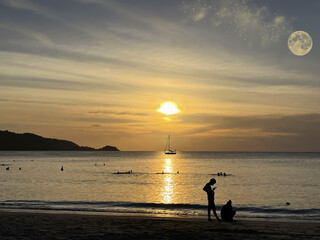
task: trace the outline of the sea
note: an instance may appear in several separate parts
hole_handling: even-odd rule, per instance
[[[212,178],[216,178],[215,201],[219,215],[221,208],[228,200],[232,200],[233,206],[236,211],[235,219],[253,219],[287,221],[305,221],[320,222],[320,153],[281,153],[247,152],[179,152],[175,155],[166,155],[162,152],[140,152],[72,151],[0,151],[0,210],[61,211],[87,213],[112,214],[147,214],[161,216],[207,217],[207,197],[203,189],[204,185]]]

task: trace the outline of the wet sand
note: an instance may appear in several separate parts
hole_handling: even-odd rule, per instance
[[[232,223],[222,222],[209,222],[204,218],[156,217],[152,216],[102,215],[51,213],[9,212],[0,211],[0,239],[244,239],[248,240],[253,239],[320,239],[320,223],[281,222],[242,220],[238,220]]]

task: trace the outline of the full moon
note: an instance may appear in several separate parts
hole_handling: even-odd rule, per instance
[[[311,36],[307,33],[303,31],[296,31],[291,34],[288,39],[288,47],[291,52],[295,55],[299,56],[303,56],[309,53],[312,48],[313,43],[312,40]]]

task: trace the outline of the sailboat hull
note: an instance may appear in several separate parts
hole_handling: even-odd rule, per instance
[[[174,150],[170,150],[170,149],[167,151],[165,151],[165,154],[176,154],[176,151]]]

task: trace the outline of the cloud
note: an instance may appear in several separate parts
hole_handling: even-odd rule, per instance
[[[182,123],[194,126],[199,126],[184,132],[181,137],[192,139],[193,145],[189,147],[199,150],[208,149],[217,149],[227,151],[320,151],[318,143],[320,140],[320,114],[281,115],[244,116],[227,116],[207,114],[193,114],[182,117]]]
[[[34,100],[20,99],[4,98],[0,98],[0,102],[7,102],[27,104],[34,105],[51,105],[68,106],[79,106],[79,104],[70,103],[66,101],[64,102],[57,102],[42,100]]]
[[[227,130],[242,129],[246,130],[250,129],[254,132],[260,131],[266,133],[277,133],[274,135],[298,135],[300,136],[312,134],[316,134],[320,133],[320,114],[290,115],[273,115],[251,116],[226,116],[207,114],[194,114],[190,115],[186,115],[181,118],[182,122],[192,124],[203,124],[207,126],[190,131],[193,134],[202,133],[214,130]]]
[[[85,82],[72,81],[59,79],[40,77],[25,76],[9,75],[0,74],[0,86],[13,87],[24,88],[45,89],[60,90],[77,91],[81,90],[86,91],[89,89],[97,89],[101,88],[101,84],[97,84]],[[114,88],[118,89],[117,87],[113,86]],[[111,87],[112,85],[108,86]]]
[[[46,57],[50,58],[63,59],[75,61],[80,62],[100,62],[107,63],[112,65],[132,67],[132,68],[140,66],[139,64],[131,61],[128,61],[111,57],[100,56],[81,52],[73,50],[69,50],[61,48],[56,48],[36,46],[29,46],[11,43],[4,44],[0,44],[0,51],[28,54]]]
[[[72,120],[78,123],[85,122],[85,123],[104,124],[112,124],[119,125],[119,124],[122,126],[117,127],[112,127],[119,130],[124,128],[125,127],[121,124],[128,123],[133,123],[142,122],[140,121],[135,119],[127,118],[113,117],[109,116],[105,117],[95,117],[89,116],[91,117],[72,117]],[[109,126],[110,128],[110,125]]]
[[[89,114],[93,114],[110,115],[121,115],[119,116],[123,115],[136,116],[147,116],[150,114],[138,112],[123,111],[109,110],[104,110],[102,111],[90,111]]]
[[[62,22],[63,20],[57,16],[58,15],[52,13],[46,8],[34,3],[34,2],[26,0],[2,0],[2,4],[6,6],[11,8],[20,10],[29,11],[41,16],[45,17],[49,19],[52,19],[56,21]]]
[[[27,0],[2,0],[2,3],[7,6],[10,7],[14,8],[19,9],[27,10],[37,12],[41,12],[41,8],[35,4]]]
[[[43,45],[52,47],[54,44],[50,38],[46,35],[42,33],[30,30],[31,29],[24,28],[15,24],[0,24],[0,28],[1,28],[14,32],[18,33],[25,36],[30,37],[35,40],[39,41]]]

